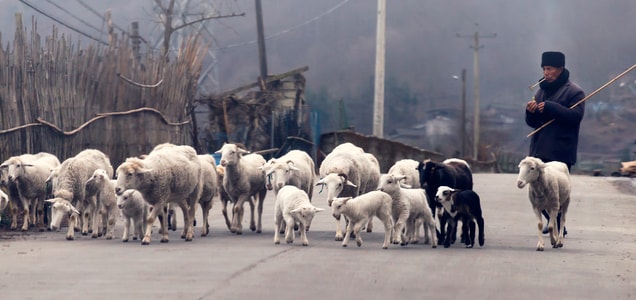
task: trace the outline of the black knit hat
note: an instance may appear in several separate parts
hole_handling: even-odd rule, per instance
[[[558,67],[564,67],[565,65],[565,57],[563,53],[559,52],[545,52],[542,54],[541,67],[547,66]]]

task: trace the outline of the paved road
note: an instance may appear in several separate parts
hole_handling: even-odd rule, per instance
[[[0,299],[167,299],[491,299],[636,299],[636,194],[630,181],[622,178],[622,186],[632,188],[622,192],[615,188],[614,179],[598,177],[573,176],[573,195],[567,227],[569,234],[562,249],[547,248],[544,252],[534,251],[537,241],[535,220],[525,191],[516,189],[514,174],[475,174],[475,190],[481,195],[486,225],[486,244],[483,248],[467,249],[458,244],[446,249],[420,244],[403,247],[393,245],[387,250],[381,250],[383,233],[379,221],[374,222],[376,232],[363,234],[364,244],[359,248],[353,243],[346,249],[333,240],[334,223],[329,211],[317,215],[308,236],[310,245],[302,248],[301,243],[273,245],[273,193],[267,196],[264,215],[264,234],[258,234],[248,231],[241,236],[231,235],[224,225],[217,202],[211,215],[211,235],[203,238],[197,236],[192,243],[181,241],[177,232],[171,233],[169,244],[160,244],[156,235],[150,245],[144,247],[135,242],[123,243],[118,240],[92,239],[80,236],[74,241],[66,241],[64,232],[29,233],[25,235],[0,232]],[[317,188],[314,204],[327,209],[324,197]]]

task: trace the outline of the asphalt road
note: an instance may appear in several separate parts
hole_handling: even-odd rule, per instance
[[[518,190],[515,185],[516,174],[475,174],[475,189],[481,196],[485,222],[486,241],[484,246],[468,250],[458,243],[447,249],[423,244],[401,246],[393,245],[382,251],[383,227],[376,219],[373,233],[363,233],[364,244],[358,248],[353,240],[346,249],[334,240],[334,220],[319,187],[315,191],[314,204],[328,210],[317,215],[308,234],[309,246],[304,248],[297,238],[296,243],[275,245],[273,241],[273,193],[269,192],[265,205],[262,235],[247,230],[240,236],[230,234],[221,218],[219,202],[215,203],[210,217],[211,233],[208,237],[198,237],[200,228],[195,228],[196,236],[192,243],[179,239],[179,231],[170,233],[170,242],[161,244],[156,233],[150,245],[143,246],[136,242],[122,243],[119,239],[107,240],[77,235],[74,241],[65,241],[65,232],[25,233],[0,232],[0,299],[315,299],[631,299],[636,298],[636,193],[631,180],[573,175],[573,198],[567,220],[568,235],[561,249],[551,249],[546,235],[546,251],[535,252],[537,242],[536,221],[527,197],[527,190]],[[616,189],[616,180],[620,180],[622,189]],[[117,228],[116,235],[121,236],[121,228]]]

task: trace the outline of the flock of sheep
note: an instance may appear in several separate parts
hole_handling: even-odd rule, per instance
[[[209,234],[208,216],[215,196],[219,196],[226,225],[232,233],[242,234],[245,201],[250,207],[250,230],[261,233],[263,204],[267,191],[272,189],[277,197],[274,206],[274,243],[279,244],[282,233],[286,243],[294,243],[296,230],[304,246],[308,246],[307,232],[316,213],[324,210],[311,204],[314,187],[326,192],[326,197],[335,221],[335,240],[341,241],[344,248],[353,236],[358,246],[362,245],[361,230],[372,232],[373,218],[379,219],[384,226],[383,250],[391,244],[406,245],[419,242],[420,236],[435,249],[439,243],[448,248],[456,240],[459,223],[461,241],[469,248],[477,243],[484,246],[484,222],[479,196],[472,190],[473,180],[469,165],[461,159],[449,159],[443,162],[404,160],[397,161],[386,174],[381,174],[378,159],[351,143],[339,144],[320,164],[317,180],[313,159],[303,151],[293,150],[282,156],[267,161],[259,154],[251,153],[238,144],[225,144],[218,152],[220,156],[219,167],[211,155],[198,155],[191,146],[167,144],[157,145],[149,154],[129,158],[114,170],[107,155],[95,149],[87,149],[62,162],[49,153],[25,154],[9,158],[0,165],[0,215],[6,207],[11,218],[11,230],[18,229],[18,216],[22,215],[21,231],[35,225],[40,230],[58,230],[65,219],[68,224],[66,239],[73,240],[76,231],[96,238],[103,235],[107,239],[113,239],[115,225],[120,216],[125,220],[122,241],[139,238],[145,246],[151,242],[153,224],[158,217],[160,225],[161,242],[168,242],[168,230],[176,228],[169,219],[169,211],[179,206],[183,213],[183,230],[181,236],[186,242],[193,239],[197,205],[202,211],[201,236]],[[541,210],[547,210],[550,215],[549,229],[552,247],[563,247],[563,233],[570,192],[569,172],[564,164],[556,162],[544,163],[534,157],[528,157],[519,164],[518,188],[529,185],[529,197],[538,220],[539,241],[536,250],[543,251]],[[557,213],[562,213],[560,228],[555,225]],[[231,215],[227,211],[227,203],[231,203]]]

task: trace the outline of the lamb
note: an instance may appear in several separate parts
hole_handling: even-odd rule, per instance
[[[385,233],[384,241],[382,247],[383,249],[387,249],[390,242],[391,235],[393,228],[393,224],[391,212],[392,200],[388,194],[380,191],[371,191],[354,198],[350,197],[344,197],[334,198],[332,205],[332,215],[338,220],[343,214],[349,221],[346,229],[346,233],[342,242],[342,247],[347,247],[348,242],[352,233],[355,234],[356,242],[359,248],[362,246],[362,239],[360,234],[361,228],[370,221],[374,216],[381,220],[384,225]]]
[[[201,195],[202,186],[201,182],[202,170],[200,161],[195,150],[191,146],[166,144],[155,147],[144,159],[133,157],[129,158],[117,168],[117,182],[115,190],[117,195],[122,195],[125,190],[132,189],[138,190],[148,204],[154,207],[148,217],[142,245],[148,245],[151,241],[152,225],[157,216],[169,202],[180,204],[183,211],[184,219],[184,229],[181,237],[188,241],[193,241],[193,222],[195,210],[195,206]],[[161,223],[161,242],[169,242],[166,217]]]
[[[427,194],[430,208],[435,212],[436,207],[439,207],[435,201],[435,196],[440,186],[446,186],[463,190],[473,190],[473,183],[472,172],[468,163],[462,159],[452,158],[443,161],[442,163],[435,162],[428,159],[419,163],[417,168],[419,173],[420,183],[421,188],[425,189]],[[447,221],[450,217],[443,209],[439,217],[440,225],[440,233],[438,237],[441,242],[446,236],[446,225]],[[451,237],[451,243],[454,243],[456,238],[456,232],[452,232]],[[462,223],[463,230],[468,225]]]
[[[224,144],[221,149],[215,152],[221,154],[220,164],[225,168],[223,179],[223,189],[226,194],[234,204],[231,226],[231,233],[242,234],[242,222],[244,211],[243,205],[247,201],[252,201],[257,202],[257,221],[255,225],[254,204],[250,204],[251,212],[250,229],[258,233],[262,233],[262,225],[261,220],[263,208],[263,204],[267,190],[265,186],[265,180],[259,167],[266,163],[265,159],[259,154],[251,153],[235,144]]]
[[[419,222],[423,221],[426,242],[431,244],[433,248],[437,248],[437,239],[435,219],[428,204],[427,197],[424,191],[420,189],[409,189],[400,187],[400,182],[407,177],[403,175],[399,175],[385,174],[381,176],[378,190],[386,193],[392,198],[392,215],[394,222],[393,239],[393,243],[404,245],[418,242],[418,232]],[[402,233],[406,226],[406,230],[405,234]]]
[[[133,233],[133,240],[142,239],[144,235],[144,230],[146,226],[146,220],[148,216],[149,209],[149,205],[148,205],[139,191],[132,189],[124,191],[122,194],[117,196],[117,206],[120,210],[125,222],[122,237],[122,242],[128,242],[130,235],[129,233],[131,222],[134,228]]]
[[[539,158],[528,156],[519,163],[519,173],[517,181],[517,187],[521,189],[528,185],[528,196],[538,221],[538,242],[536,251],[544,251],[544,241],[542,235],[543,221],[541,211],[546,210],[550,216],[548,227],[552,248],[559,248],[563,247],[563,241],[566,216],[570,200],[571,184],[569,171],[567,165],[563,163],[554,161],[545,163]],[[557,215],[561,212],[561,223],[557,225]]]
[[[264,165],[260,167],[266,178],[266,186],[268,190],[273,190],[277,194],[280,189],[286,185],[293,185],[305,191],[311,200],[313,194],[313,190],[315,178],[315,168],[313,160],[306,152],[298,150],[291,150],[286,154],[278,158],[272,158]]]
[[[109,158],[101,151],[94,149],[87,149],[82,151],[75,156],[67,159],[60,165],[52,170],[49,179],[52,184],[53,194],[54,198],[46,200],[53,204],[60,202],[66,201],[76,210],[82,212],[82,235],[87,235],[89,231],[89,220],[94,220],[99,217],[99,206],[97,205],[95,197],[86,197],[86,193],[85,184],[96,169],[101,169],[106,170],[109,178],[112,178],[113,170]],[[69,209],[59,210],[57,217],[52,210],[52,219],[61,218],[65,216],[70,216],[68,229],[66,237],[67,240],[74,240],[74,229],[78,224],[78,220],[74,214],[68,214]],[[92,228],[94,236],[98,232],[98,228]],[[66,207],[67,203],[63,203],[57,207]],[[50,229],[54,229],[52,221]],[[63,211],[62,215],[59,214]]]
[[[469,232],[461,232],[466,237],[464,242],[467,248],[473,248],[475,243],[475,220],[479,228],[479,235],[478,239],[480,247],[484,245],[485,236],[484,235],[484,221],[479,197],[477,193],[472,190],[465,190],[453,189],[447,186],[441,186],[436,194],[436,201],[441,203],[447,213],[451,215],[450,225],[456,227],[458,219],[462,219],[462,224],[469,224]],[[444,248],[450,247],[450,238],[445,238]],[[447,232],[451,233],[452,229]]]
[[[377,187],[380,174],[379,164],[376,158],[369,153],[365,153],[363,149],[350,143],[343,143],[334,148],[332,152],[327,155],[321,164],[319,172],[321,179],[315,184],[327,188],[327,200],[330,207],[335,197],[344,197],[346,196],[355,197],[373,190]],[[343,239],[343,235],[339,218],[336,218],[336,227],[335,240],[339,241]],[[370,219],[367,228],[368,233],[372,231],[372,220]]]
[[[405,177],[402,181],[403,184],[409,186],[413,188],[418,188],[420,187],[418,167],[419,162],[415,160],[411,159],[403,159],[394,163],[389,169],[387,174],[400,175],[404,175]]]
[[[201,165],[202,172],[201,175],[202,189],[199,204],[202,209],[202,216],[203,218],[201,236],[207,236],[209,233],[209,224],[208,217],[213,204],[213,197],[218,194],[218,178],[215,160],[211,155],[198,155]]]
[[[13,230],[17,229],[18,217],[19,211],[18,213],[19,208],[16,206],[21,205],[19,199],[19,194],[15,182],[9,182],[8,177],[8,168],[0,168],[0,188],[4,188],[5,192],[8,197],[8,213],[11,217],[10,229]]]
[[[295,238],[294,233],[294,224],[298,224],[300,234],[303,246],[308,246],[308,241],[306,233],[306,229],[310,226],[315,214],[325,209],[314,207],[310,202],[309,197],[305,191],[293,185],[284,185],[277,193],[274,211],[275,217],[274,244],[280,244],[280,232],[283,226],[285,226],[285,239],[287,243],[293,243]]]
[[[0,188],[0,222],[2,214],[9,203],[9,198],[7,194],[3,191]]]
[[[21,230],[24,231],[28,230],[30,222],[38,226],[40,231],[44,231],[46,227],[44,223],[44,205],[47,194],[47,190],[46,179],[48,178],[51,168],[57,167],[60,163],[57,157],[49,153],[41,152],[36,154],[27,154],[11,157],[0,166],[0,168],[7,168],[8,182],[14,182],[17,189],[21,207],[23,214],[23,224]]]
[[[95,197],[95,202],[98,206],[99,210],[99,218],[95,218],[93,221],[93,229],[92,238],[95,238],[105,233],[106,239],[112,240],[117,220],[117,201],[115,193],[115,189],[116,181],[110,178],[107,171],[103,169],[96,169],[91,176],[86,182],[86,197]],[[100,218],[103,224],[100,225]]]

